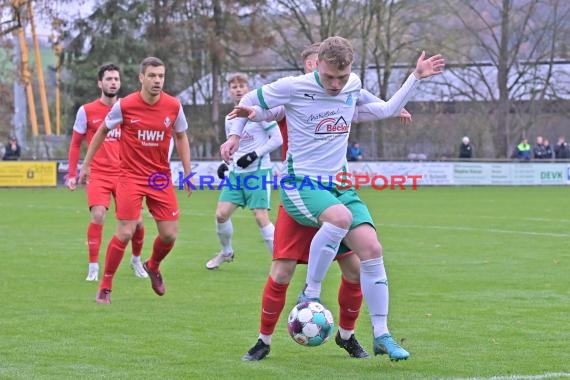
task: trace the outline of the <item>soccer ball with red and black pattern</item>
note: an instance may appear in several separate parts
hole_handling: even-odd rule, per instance
[[[301,345],[308,346],[318,346],[329,340],[333,333],[334,329],[334,322],[331,312],[320,303],[311,301],[298,304],[290,311],[288,318],[288,331],[294,341]]]

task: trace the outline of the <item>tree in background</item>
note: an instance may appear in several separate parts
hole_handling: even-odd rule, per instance
[[[355,125],[352,132],[359,141],[367,143],[366,150],[371,157],[403,157],[418,146],[425,152],[443,152],[447,146],[455,146],[458,138],[453,132],[462,130],[478,143],[481,156],[505,157],[510,145],[523,133],[531,133],[544,116],[545,106],[552,110],[552,100],[568,98],[569,90],[560,87],[560,60],[568,60],[570,35],[570,3],[563,0],[448,0],[419,6],[418,0],[361,0],[349,1],[327,0],[151,0],[144,2],[129,0],[94,0],[95,8],[89,17],[69,17],[63,27],[64,57],[64,131],[69,130],[78,106],[97,96],[95,73],[100,64],[113,60],[123,68],[123,95],[138,88],[138,64],[147,55],[159,56],[167,65],[166,90],[175,95],[192,86],[189,117],[192,125],[191,136],[200,148],[200,157],[217,155],[217,144],[224,138],[221,126],[226,109],[221,95],[226,72],[238,71],[260,74],[286,69],[302,71],[299,54],[306,45],[333,35],[341,35],[351,40],[357,52],[354,68],[363,80],[363,86],[383,98],[388,98],[423,48],[430,53],[442,52],[447,60],[446,74],[432,80],[435,86],[422,86],[422,92],[431,91],[436,102],[410,103],[409,107],[422,107],[414,113],[414,124],[403,128],[391,121],[377,125]],[[45,17],[61,18],[63,9],[77,9],[82,0],[34,0],[34,10]],[[16,21],[2,18],[0,32]],[[0,0],[0,5],[11,6],[13,0]],[[558,108],[554,112],[569,112]]]
[[[445,0],[443,14],[447,16],[448,33],[456,37],[447,48],[454,62],[465,63],[447,68],[454,75],[454,80],[445,82],[451,99],[465,99],[475,107],[485,106],[484,102],[490,102],[492,107],[486,107],[486,112],[478,112],[478,119],[487,118],[486,123],[489,127],[495,157],[509,157],[513,144],[535,124],[545,98],[556,99],[552,86],[555,63],[568,43],[561,36],[568,36],[570,13],[570,3],[562,0],[511,0],[487,1]]]
[[[354,13],[354,2],[333,0],[329,1],[315,0],[306,1],[294,0],[269,0],[265,10],[267,19],[267,23],[271,25],[271,29],[274,36],[274,43],[268,47],[275,53],[273,65],[277,67],[290,66],[304,72],[300,57],[300,53],[306,46],[334,35],[342,36],[351,40],[355,35],[357,24],[349,21]]]
[[[103,2],[97,6],[92,14],[83,19],[76,19],[64,29],[67,37],[74,36],[67,45],[64,52],[64,65],[69,71],[69,78],[63,89],[73,101],[73,107],[66,112],[74,115],[79,106],[91,101],[99,95],[100,91],[97,87],[97,80],[96,76],[98,67],[104,63],[111,62],[120,65],[122,72],[121,97],[139,88],[138,76],[139,64],[149,51],[147,42],[144,38],[144,26],[143,21],[148,10],[146,2],[134,2],[127,0],[111,0]],[[67,120],[74,120],[69,115]],[[68,125],[69,131],[72,126]]]
[[[239,69],[241,58],[253,56],[271,40],[262,28],[263,24],[258,22],[258,11],[265,2],[260,0],[243,0],[239,1],[221,0],[206,1],[188,0],[155,0],[147,2],[137,2],[129,0],[110,0],[98,3],[94,12],[84,20],[76,20],[68,33],[76,36],[67,47],[67,63],[73,78],[69,90],[74,98],[75,108],[95,95],[94,74],[98,66],[104,62],[113,61],[120,65],[123,70],[123,94],[138,88],[138,65],[143,58],[150,55],[158,57],[164,61],[167,68],[165,90],[175,95],[207,75],[211,75],[211,83],[202,93],[210,110],[210,119],[198,118],[192,121],[193,130],[208,140],[207,156],[218,153],[211,149],[223,139],[220,123],[221,88],[224,84],[223,72]]]
[[[392,95],[389,91],[389,85],[393,80],[394,68],[404,65],[413,68],[421,48],[429,47],[424,36],[425,31],[430,29],[434,19],[435,7],[419,7],[417,1],[405,0],[364,0],[357,3],[356,13],[358,18],[366,21],[361,24],[359,37],[357,41],[361,51],[360,74],[363,81],[363,87],[373,92],[382,99],[387,99]],[[371,123],[370,134],[372,143],[367,149],[373,157],[384,157],[385,131],[384,127],[390,123],[388,120]],[[376,81],[368,81],[366,73],[370,69],[374,71]],[[357,135],[356,140],[363,140]],[[403,81],[406,78],[398,78]],[[434,49],[433,54],[438,49]],[[361,130],[357,128],[357,133]]]

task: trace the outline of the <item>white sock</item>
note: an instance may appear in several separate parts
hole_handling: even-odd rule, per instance
[[[273,334],[269,335],[261,334],[260,332],[259,336],[259,340],[260,339],[267,345],[271,345],[272,335]]]
[[[131,259],[131,263],[138,263],[142,260],[140,260],[140,256],[136,256],[132,255]]]
[[[89,271],[96,270],[98,271],[99,267],[98,263],[89,263]]]
[[[339,333],[340,337],[344,340],[348,340],[354,333],[354,330],[346,330],[339,326]]]
[[[388,332],[387,322],[389,301],[388,283],[383,261],[383,257],[367,260],[361,262],[360,280],[363,296],[367,304],[371,316],[371,320],[374,332],[374,338],[378,337]]]
[[[233,226],[230,218],[225,223],[218,223],[216,220],[216,230],[220,243],[222,247],[222,254],[230,256],[233,252],[233,247],[232,249],[231,239],[233,235]]]
[[[270,223],[264,227],[260,228],[260,231],[263,239],[268,249],[270,254],[273,255],[273,251],[274,235],[275,228],[273,224],[271,223]]]
[[[310,247],[306,282],[305,295],[310,298],[320,297],[321,288],[321,284],[338,250],[338,247],[348,231],[348,230],[336,226],[330,223],[325,222],[319,229],[312,240]]]

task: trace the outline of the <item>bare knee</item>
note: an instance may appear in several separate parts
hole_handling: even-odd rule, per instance
[[[261,228],[267,226],[270,222],[268,212],[266,209],[257,209],[253,210],[257,225]]]
[[[383,249],[381,243],[377,240],[372,240],[361,249],[360,249],[358,253],[361,260],[365,260],[374,259],[382,257],[383,251]]]
[[[174,221],[162,221],[157,223],[158,230],[159,234],[159,238],[161,239],[163,243],[167,244],[174,243],[177,237],[178,227],[178,223]]]
[[[271,267],[270,275],[273,280],[274,281],[279,284],[289,284],[291,280],[295,270],[296,266],[296,261],[292,260],[274,260]]]
[[[352,215],[349,209],[342,205],[335,205],[326,209],[319,217],[319,221],[324,222],[330,223],[340,228],[349,229],[352,223]]]
[[[104,224],[105,218],[107,211],[105,207],[103,206],[93,206],[90,211],[91,215],[91,222],[97,224]]]
[[[124,243],[125,243],[131,240],[135,230],[136,226],[136,222],[134,223],[123,223],[119,222],[117,226],[117,230],[116,235],[118,239]]]
[[[229,220],[232,214],[235,209],[228,204],[224,203],[218,203],[218,205],[216,209],[216,221],[219,223],[224,223]]]

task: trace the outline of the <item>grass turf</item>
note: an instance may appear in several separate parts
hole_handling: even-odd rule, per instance
[[[129,248],[115,279],[111,305],[97,305],[94,300],[97,284],[84,282],[87,271],[86,227],[89,220],[84,192],[61,189],[0,189],[2,253],[0,284],[2,307],[0,315],[0,379],[71,378],[266,379],[270,378],[335,379],[356,378],[417,379],[539,375],[550,378],[570,376],[568,357],[570,294],[570,219],[567,187],[467,187],[463,188],[425,187],[415,191],[360,191],[375,218],[383,246],[390,285],[390,329],[412,354],[408,361],[392,363],[384,356],[365,360],[350,359],[333,341],[314,349],[296,345],[286,333],[286,316],[304,282],[306,267],[300,265],[289,289],[288,300],[274,336],[271,354],[262,362],[244,363],[239,359],[257,340],[261,294],[271,262],[250,211],[238,210],[234,216],[236,261],[209,272],[203,265],[219,249],[214,228],[214,213],[217,191],[196,191],[190,199],[178,192],[182,212],[179,235],[174,251],[161,266],[168,291],[164,297],[154,296],[148,281],[136,278],[128,268]],[[334,263],[324,285],[323,300],[338,317],[336,298],[340,275]],[[372,352],[370,321],[364,305],[357,328],[357,336],[367,351]],[[157,229],[147,212],[144,257],[148,256]],[[116,224],[112,212],[107,217],[100,259],[102,267],[105,248]],[[274,193],[273,204],[277,206],[278,194]]]

